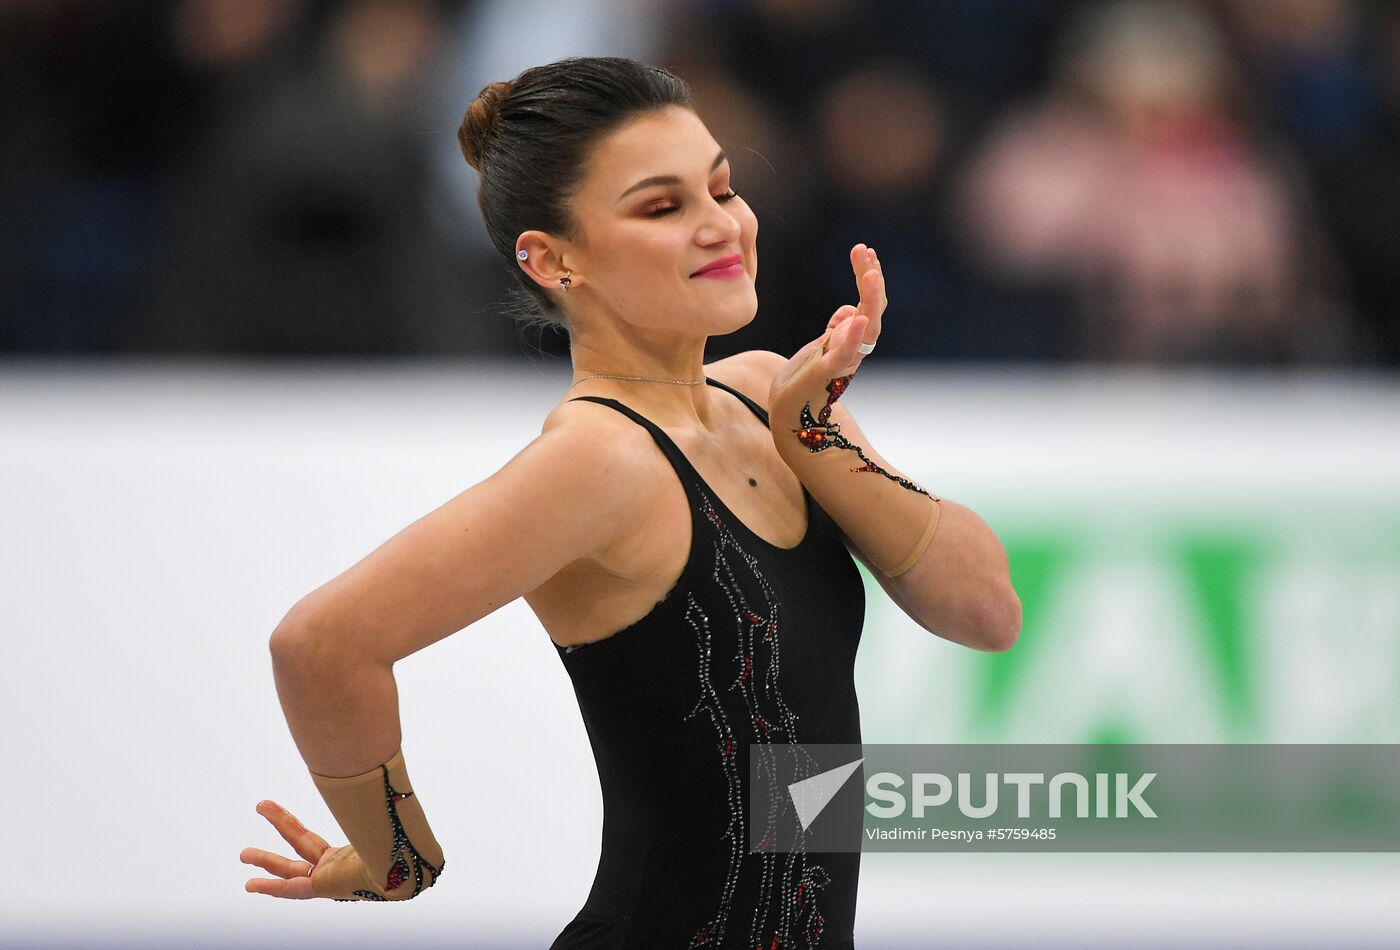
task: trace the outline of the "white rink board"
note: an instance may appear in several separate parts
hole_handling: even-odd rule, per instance
[[[288,735],[273,687],[265,640],[288,606],[423,514],[491,474],[532,438],[569,381],[560,361],[514,368],[478,362],[11,362],[0,363],[0,525],[0,602],[7,661],[0,668],[12,777],[0,795],[11,820],[0,833],[12,875],[0,901],[0,946],[384,946],[402,944],[543,948],[581,905],[593,878],[601,820],[596,774],[568,677],[522,600],[397,665],[406,757],[452,868],[411,910],[387,916],[379,906],[280,901],[244,893],[240,849],[282,844],[253,806],[274,797],[334,843],[340,839]],[[1395,644],[1400,507],[1400,384],[1388,377],[1250,376],[894,366],[869,360],[843,399],[882,454],[926,487],[974,508],[998,530],[1081,524],[1106,545],[1177,510],[1185,523],[1244,520],[1274,526],[1289,556],[1278,578],[1318,578],[1312,611],[1341,610],[1338,591],[1363,591],[1367,608],[1326,635],[1343,642],[1355,628]],[[856,934],[861,950],[933,946],[1387,946],[1400,936],[1400,861],[1391,855],[866,855]],[[884,671],[927,664],[955,696],[959,665],[980,660],[913,627],[873,586],[858,671],[866,741],[971,741],[972,728],[933,702],[925,735],[908,710],[940,680],[892,682]],[[1356,686],[1353,658],[1313,680],[1309,704],[1339,736],[1357,728],[1347,691],[1365,689],[1375,728],[1365,739],[1325,739],[1271,711],[1266,741],[1398,741],[1400,696],[1393,677]],[[1155,591],[1150,557],[1144,574],[1099,574],[1107,561],[1091,561],[1071,586],[1076,592],[1147,576],[1133,591]],[[1026,734],[1036,709],[1032,695],[995,742]],[[1151,616],[1152,603],[1124,595],[1104,616]],[[1173,741],[1216,741],[1177,722]],[[1072,597],[1054,622],[1074,629]],[[1025,741],[1082,741],[1043,733]]]

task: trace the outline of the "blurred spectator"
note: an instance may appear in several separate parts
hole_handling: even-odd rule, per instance
[[[179,57],[210,83],[234,89],[264,75],[256,68],[264,64],[281,65],[283,57],[276,54],[289,52],[297,36],[297,27],[303,20],[306,4],[303,0],[179,0],[175,5],[170,38]]]
[[[1373,124],[1378,103],[1375,86],[1368,75],[1361,8],[1351,0],[1270,0],[1269,4],[1250,0],[1230,0],[1229,8],[1235,28],[1240,32],[1248,61],[1256,71],[1282,125],[1303,143],[1346,140]]]
[[[1046,41],[1064,15],[1084,0],[982,0],[973,4],[963,0],[878,0],[864,9],[874,9],[891,28],[891,36],[886,41],[891,51],[922,67],[933,79],[947,101],[951,119],[961,133],[975,132],[1009,102],[1034,93],[1048,69],[1049,45]],[[948,145],[958,144],[955,136]]]
[[[1324,224],[1336,244],[1349,277],[1352,299],[1366,322],[1364,343],[1367,360],[1400,364],[1400,258],[1395,249],[1396,220],[1400,220],[1400,24],[1400,8],[1393,3],[1366,6],[1339,0],[1282,0],[1266,5],[1237,0],[1231,6],[1233,22],[1258,85],[1257,112],[1279,115],[1279,122],[1294,135],[1307,166]]]
[[[818,106],[815,149],[820,188],[812,203],[814,236],[809,278],[823,300],[821,308],[808,319],[818,332],[836,305],[859,302],[848,254],[853,243],[869,243],[880,253],[890,305],[882,324],[881,337],[887,357],[940,358],[984,356],[992,342],[976,333],[987,326],[967,280],[948,253],[942,230],[941,179],[947,130],[947,113],[929,78],[904,62],[885,60],[857,67],[828,86]]]
[[[1051,275],[1073,287],[1078,303],[1071,337],[1074,355],[1089,359],[1295,361],[1343,359],[1351,354],[1351,328],[1337,287],[1333,255],[1314,226],[1302,181],[1277,145],[1269,150],[1254,141],[1232,110],[1235,80],[1216,26],[1192,7],[1164,0],[1140,0],[1091,9],[1067,38],[1053,89],[1003,120],[970,171],[964,198],[974,245],[1008,275]]]
[[[709,41],[723,58],[723,64],[738,81],[764,98],[784,123],[797,129],[807,125],[815,102],[829,78],[872,56],[889,53],[884,40],[892,31],[891,24],[856,0],[754,0],[748,3],[700,2],[705,26],[715,34]]]
[[[207,140],[172,199],[180,221],[149,342],[157,350],[207,350],[247,353],[341,353],[378,354],[433,351],[439,339],[490,333],[490,328],[471,324],[462,307],[459,274],[428,223],[428,171],[415,107],[437,50],[439,8],[428,0],[353,0],[330,9],[313,58],[268,96],[229,113]],[[190,44],[206,49],[238,45],[212,36]]]
[[[735,185],[760,216],[760,313],[749,326],[710,343],[711,358],[754,347],[793,352],[853,293],[846,253],[858,241],[878,247],[889,277],[888,355],[921,358],[1400,363],[1400,269],[1392,237],[1400,209],[1400,7],[1391,0],[919,0],[542,0],[532,5],[482,0],[0,0],[0,350],[32,352],[439,353],[519,352],[519,333],[497,306],[510,282],[478,219],[475,176],[462,160],[454,133],[468,102],[483,85],[566,55],[623,55],[664,64],[691,81],[700,112],[732,159]],[[542,331],[540,346],[564,357],[568,339]]]
[[[182,113],[188,88],[166,41],[168,12],[162,3],[107,0],[12,1],[0,5],[0,250],[6,262],[0,270],[0,349],[72,352],[108,352],[129,347],[146,301],[140,293],[157,249],[157,221],[163,178],[189,139],[187,125],[170,121],[166,108]]]

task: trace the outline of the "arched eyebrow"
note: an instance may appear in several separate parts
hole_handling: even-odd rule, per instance
[[[638,190],[652,185],[669,184],[680,184],[681,180],[678,176],[670,175],[661,175],[647,178],[639,181],[625,190],[619,197],[619,202],[630,194]],[[718,168],[726,159],[725,151],[721,150],[717,155],[710,169],[711,173]]]

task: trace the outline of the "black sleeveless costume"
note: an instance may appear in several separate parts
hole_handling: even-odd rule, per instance
[[[805,490],[809,529],[796,548],[780,548],[755,535],[727,508],[661,428],[614,399],[586,395],[578,398],[611,406],[645,427],[668,458],[686,491],[692,512],[690,556],[677,582],[645,617],[601,641],[557,649],[574,687],[598,768],[604,809],[600,863],[587,903],[551,945],[551,950],[679,950],[707,948],[852,950],[860,853],[749,852],[748,819],[749,743],[861,743],[854,664],[866,608],[863,581],[834,521]],[[739,391],[708,377],[706,382],[736,395],[768,426],[767,411]]]

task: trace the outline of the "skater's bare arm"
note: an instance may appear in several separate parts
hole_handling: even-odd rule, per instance
[[[593,425],[563,425],[556,409],[543,433],[494,475],[414,522],[344,573],[300,600],[273,632],[270,643],[276,685],[292,735],[320,791],[351,844],[334,849],[274,801],[262,801],[257,808],[298,852],[298,860],[256,847],[245,848],[239,859],[277,875],[247,881],[246,890],[287,898],[405,900],[424,892],[445,868],[444,851],[432,833],[419,794],[410,784],[403,755],[394,662],[468,625],[536,587],[570,562],[603,551],[643,516],[658,482],[647,476],[631,443]],[[386,801],[385,782],[395,795]]]
[[[400,746],[397,692],[391,668],[396,661],[460,630],[537,587],[573,561],[600,553],[644,518],[657,484],[633,440],[600,437],[598,425],[569,424],[550,427],[494,474],[403,529],[355,565],[299,601],[273,633],[270,643],[278,691],[293,737],[310,770],[327,775],[355,775],[386,761]]]

